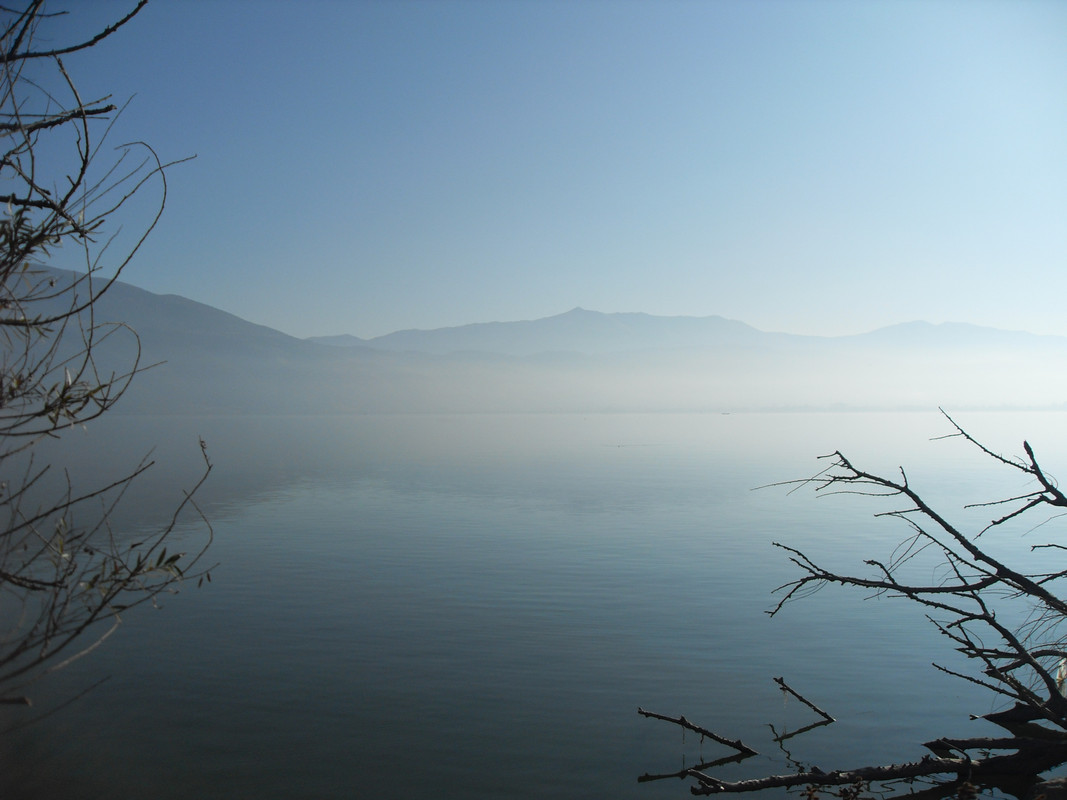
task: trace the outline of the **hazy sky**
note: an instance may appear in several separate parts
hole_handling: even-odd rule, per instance
[[[172,171],[165,219],[125,276],[151,291],[178,293],[299,336],[345,333],[368,337],[400,329],[549,316],[575,307],[672,315],[724,315],[769,330],[822,334],[854,333],[913,319],[960,321],[1067,335],[1067,2],[849,2],[536,0],[312,2],[154,0],[127,28],[94,50],[65,60],[84,94],[136,95],[114,131],[113,142],[143,138],[165,158],[198,157]],[[88,31],[95,20],[120,15],[133,3],[78,3],[67,25]]]

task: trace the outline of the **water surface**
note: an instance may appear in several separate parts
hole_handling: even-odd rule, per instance
[[[120,430],[130,455],[157,442],[160,465],[119,514],[128,532],[155,521],[196,474],[196,435],[206,438],[216,469],[199,499],[215,530],[213,582],[127,615],[119,632],[91,656],[36,687],[37,712],[46,712],[102,676],[110,680],[39,724],[7,734],[2,752],[5,796],[87,798],[618,797],[651,799],[689,796],[679,780],[637,782],[644,773],[669,773],[729,752],[661,722],[640,718],[636,707],[680,715],[756,747],[763,755],[718,772],[730,778],[792,769],[789,757],[827,769],[919,758],[921,742],[939,735],[987,735],[995,730],[966,718],[993,708],[977,690],[929,669],[936,656],[957,667],[941,641],[906,604],[826,590],[769,619],[773,589],[795,575],[774,540],[800,545],[842,567],[889,553],[905,531],[873,516],[880,502],[753,487],[812,474],[823,466],[815,457],[839,447],[877,471],[907,464],[909,479],[963,519],[962,504],[1019,490],[1017,477],[991,469],[959,440],[929,442],[950,429],[937,414],[385,416],[320,418],[114,418],[63,455],[75,474],[100,472],[98,441]],[[960,417],[995,448],[1014,454],[1026,435],[1051,464],[1067,463],[1062,414],[973,414]],[[840,720],[778,747],[772,734],[815,721],[807,709],[782,697],[771,680],[780,675]],[[200,534],[191,522],[181,534],[194,543]]]

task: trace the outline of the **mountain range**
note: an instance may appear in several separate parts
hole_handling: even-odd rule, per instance
[[[663,317],[637,313],[603,313],[580,309],[533,321],[483,323],[433,330],[407,330],[368,340],[345,336],[299,339],[180,296],[155,294],[118,281],[96,302],[96,321],[123,322],[138,333],[142,365],[157,364],[139,375],[117,409],[128,413],[201,414],[706,411],[905,408],[1062,407],[1067,400],[1067,338],[1006,331],[963,324],[905,323],[854,336],[820,337],[763,332],[741,322],[720,317]],[[135,340],[129,335],[105,343],[100,356],[121,369],[135,353]]]
[[[774,334],[765,334],[743,323],[716,316],[702,317],[658,317],[640,313],[603,313],[575,308],[563,314],[531,321],[479,323],[433,330],[405,330],[368,340],[349,336],[329,337],[313,337],[311,341],[331,345],[365,346],[392,351],[411,351],[445,355],[462,352],[483,352],[519,356],[530,356],[565,352],[596,355],[647,350],[744,345]]]

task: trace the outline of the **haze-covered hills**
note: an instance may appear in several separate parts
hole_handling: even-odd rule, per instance
[[[165,362],[140,374],[117,410],[129,413],[203,414],[706,411],[899,408],[1062,407],[1067,400],[1067,338],[1031,335],[960,324],[906,323],[855,336],[826,338],[762,332],[743,323],[719,317],[659,317],[636,313],[610,314],[578,309],[540,320],[486,323],[427,331],[409,330],[369,340],[345,336],[302,340],[179,296],[155,294],[118,282],[98,301],[96,320],[125,322],[139,334],[143,365]],[[119,370],[128,364],[134,353],[132,335],[107,342],[102,355]]]
[[[413,351],[441,355],[462,352],[487,352],[517,356],[530,356],[555,352],[566,352],[596,355],[653,350],[752,344],[773,334],[765,334],[743,323],[716,316],[704,317],[657,317],[640,313],[621,313],[607,314],[576,308],[563,314],[531,321],[479,323],[435,330],[405,330],[368,340],[351,337],[316,337],[310,341],[338,345],[361,345],[389,351]]]

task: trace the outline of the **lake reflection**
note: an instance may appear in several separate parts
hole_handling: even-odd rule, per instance
[[[133,798],[682,797],[689,788],[677,780],[637,783],[639,774],[672,772],[728,753],[636,713],[637,706],[690,719],[749,744],[764,754],[720,773],[735,777],[792,768],[767,727],[797,728],[814,720],[796,701],[785,705],[771,678],[780,675],[840,720],[789,743],[792,757],[828,768],[919,758],[921,742],[936,735],[982,735],[967,715],[991,710],[985,696],[928,668],[932,658],[947,657],[937,636],[905,605],[826,590],[769,620],[770,591],[794,574],[773,541],[783,540],[849,564],[888,552],[905,532],[891,522],[874,520],[875,503],[752,487],[815,473],[818,455],[839,447],[875,471],[908,465],[908,477],[950,508],[1018,490],[1014,476],[991,471],[958,441],[929,442],[949,429],[937,414],[754,414],[750,415],[424,416],[309,418],[111,418],[63,453],[73,471],[100,472],[98,440],[122,434],[125,450],[140,455],[155,441],[161,465],[121,512],[130,531],[154,521],[196,473],[196,435],[206,438],[216,469],[200,500],[215,529],[213,583],[129,615],[119,633],[93,655],[36,689],[41,713],[105,675],[111,680],[38,725],[9,734],[1,751],[3,797]],[[997,449],[1014,454],[1026,435],[1051,466],[1065,461],[1063,414],[961,414],[959,420]]]

